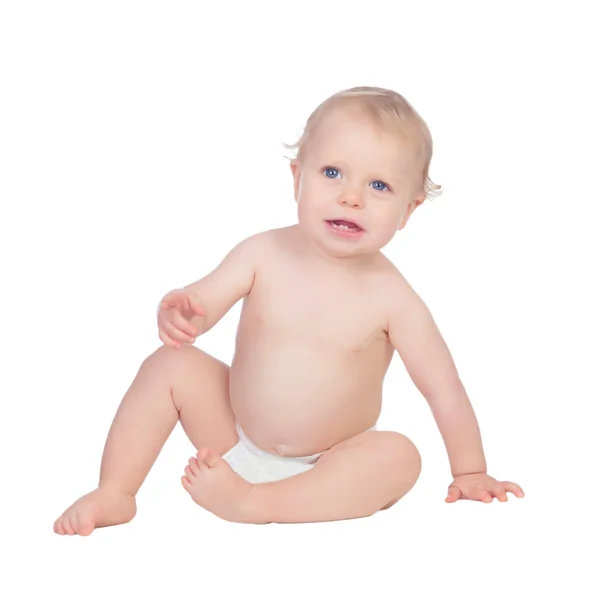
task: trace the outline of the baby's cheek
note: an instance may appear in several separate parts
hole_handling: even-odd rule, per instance
[[[375,216],[374,214],[374,220],[378,225],[378,229],[385,235],[389,235],[396,231],[402,220],[403,213],[396,209],[389,208],[387,209],[379,210]]]
[[[304,190],[304,192],[300,195],[299,204],[299,210],[301,215],[306,216],[313,216],[323,211],[323,202],[319,201],[317,194],[312,193],[308,190]]]

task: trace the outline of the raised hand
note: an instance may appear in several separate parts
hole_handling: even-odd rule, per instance
[[[186,343],[193,344],[200,332],[192,322],[195,317],[205,316],[206,312],[199,298],[188,289],[171,290],[162,300],[159,309],[158,316],[159,338],[165,345],[176,348]]]

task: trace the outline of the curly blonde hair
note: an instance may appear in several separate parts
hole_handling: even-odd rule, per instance
[[[433,149],[432,136],[426,123],[408,101],[400,94],[392,90],[376,87],[363,86],[347,89],[339,92],[326,99],[312,112],[307,121],[303,131],[297,142],[293,144],[284,144],[285,148],[296,152],[296,159],[301,161],[309,140],[325,117],[335,108],[352,104],[362,110],[380,126],[411,140],[415,146],[415,153],[423,165],[421,174],[422,178],[421,185],[426,199],[430,199],[441,194],[441,186],[436,184],[430,179],[429,172]]]

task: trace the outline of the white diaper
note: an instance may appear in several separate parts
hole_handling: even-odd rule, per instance
[[[307,471],[312,469],[323,452],[308,456],[296,457],[283,457],[259,448],[249,439],[240,426],[236,424],[239,440],[237,444],[223,455],[223,459],[231,466],[233,470],[246,480],[254,484],[281,480]]]

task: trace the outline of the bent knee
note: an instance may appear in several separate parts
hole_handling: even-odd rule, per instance
[[[212,356],[192,345],[183,345],[178,348],[173,348],[166,345],[162,345],[145,359],[142,366],[153,369],[162,369],[174,374],[181,375],[181,370],[198,372],[197,370],[207,366],[218,367],[224,370],[229,369],[226,365]]]
[[[175,361],[188,360],[199,353],[204,354],[203,352],[194,346],[189,344],[185,344],[178,348],[174,348],[163,344],[163,345],[157,348],[145,361],[164,362],[171,362]]]
[[[158,364],[172,365],[187,364],[193,364],[196,366],[200,363],[204,363],[208,362],[215,363],[220,363],[217,359],[199,348],[190,344],[185,344],[178,348],[174,348],[163,344],[147,357],[144,363],[149,363],[155,366]]]
[[[401,477],[403,481],[411,480],[414,484],[420,475],[422,464],[421,456],[415,444],[407,437],[397,432],[388,431],[386,432],[378,432],[381,436],[382,450],[382,461],[384,468],[388,468],[393,473]]]

